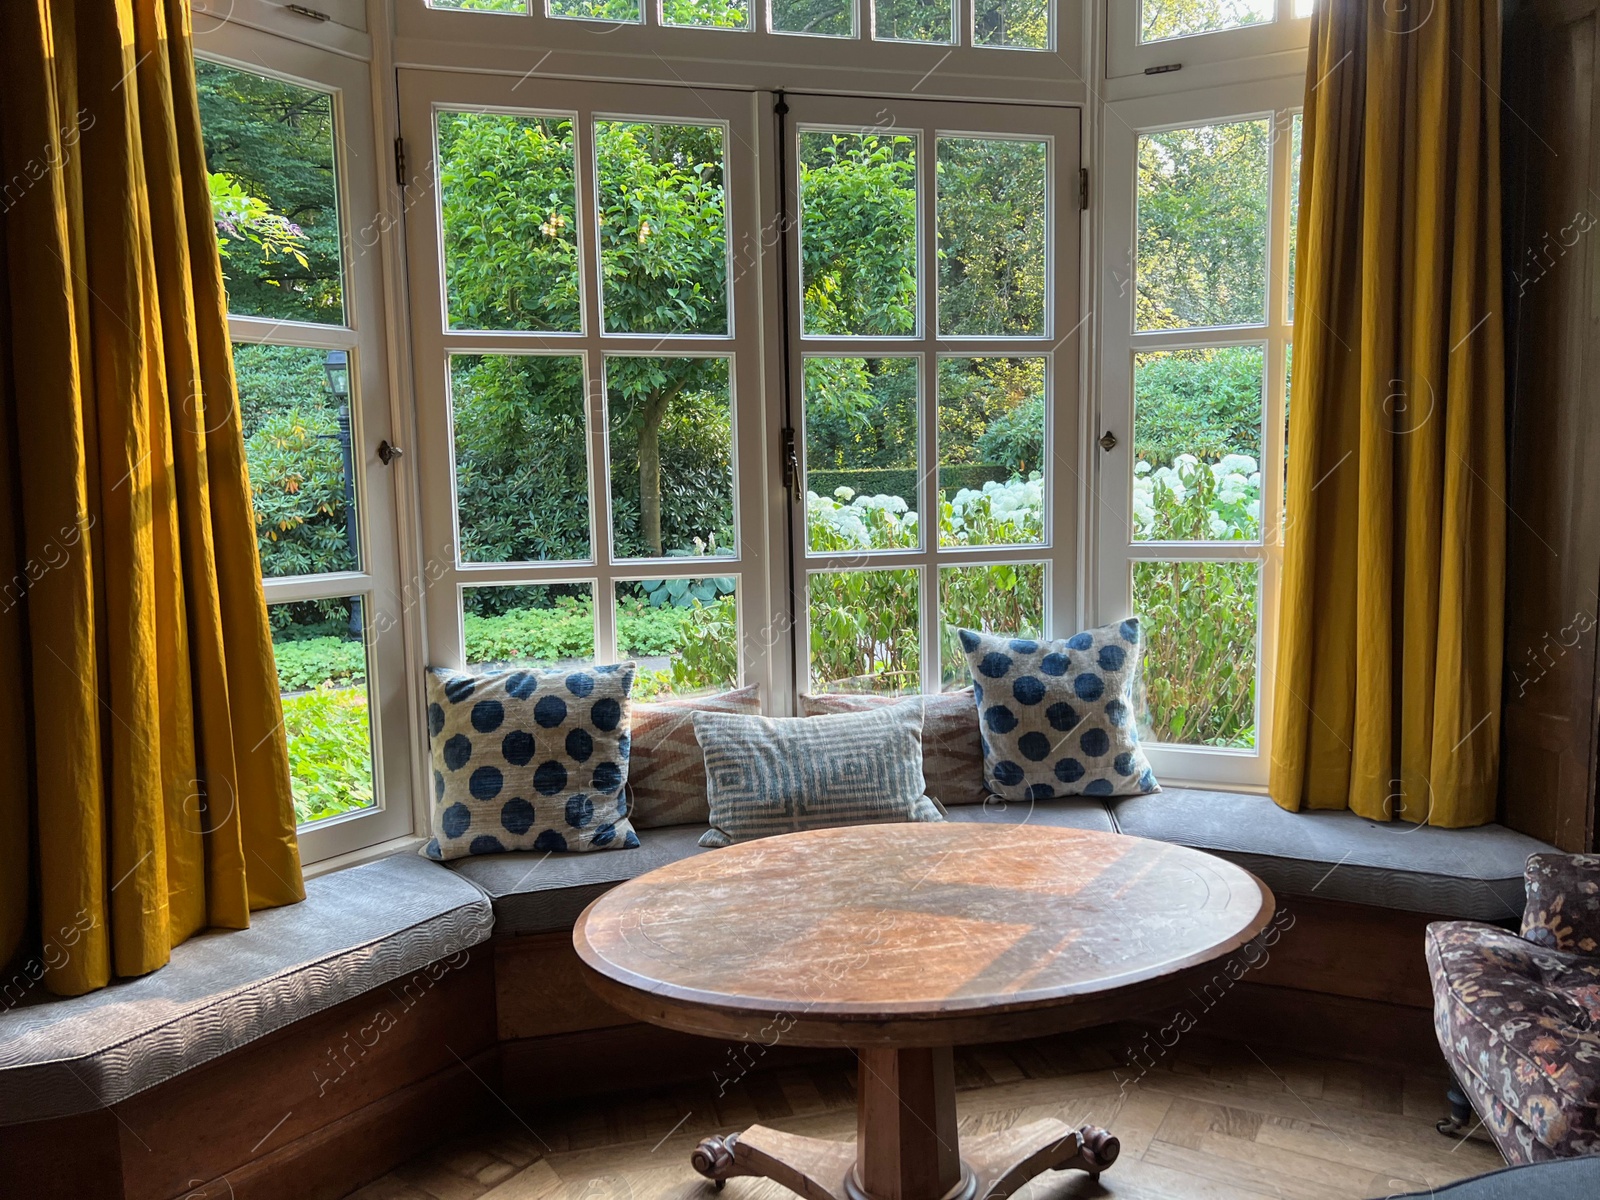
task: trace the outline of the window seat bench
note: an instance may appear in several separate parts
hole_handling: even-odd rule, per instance
[[[513,853],[438,864],[404,853],[309,881],[305,904],[255,913],[250,930],[201,934],[175,949],[168,967],[79,998],[53,998],[26,975],[0,983],[0,1143],[0,1196],[71,1196],[78,1200],[174,1200],[232,1196],[337,1197],[392,1167],[477,1112],[516,1102],[663,1084],[726,1069],[733,1047],[642,1025],[603,1004],[585,988],[569,933],[582,908],[615,884],[697,853],[704,825],[644,829],[639,849],[572,855]],[[1374,823],[1345,812],[1285,813],[1264,796],[1173,787],[1152,796],[953,806],[950,821],[1063,826],[1152,837],[1215,852],[1261,875],[1293,920],[1264,962],[1200,1000],[1208,1033],[1372,1059],[1435,1055],[1421,931],[1434,918],[1512,920],[1521,909],[1523,862],[1545,844],[1497,826],[1455,831]],[[821,1053],[778,1045],[762,1055],[761,1068],[797,1063]]]

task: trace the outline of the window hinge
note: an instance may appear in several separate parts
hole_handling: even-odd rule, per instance
[[[320,22],[327,22],[332,19],[329,14],[303,5],[291,3],[286,6],[287,10],[300,16]]]
[[[1089,208],[1090,196],[1090,171],[1086,168],[1081,168],[1079,180],[1079,203],[1081,211],[1085,211]]]
[[[403,138],[398,136],[394,140],[394,149],[396,176],[397,185],[404,187],[406,183],[405,172],[405,152]]]
[[[782,430],[782,466],[784,486],[791,494],[797,490],[799,482],[799,466],[796,447],[795,430],[791,427],[787,427]]]

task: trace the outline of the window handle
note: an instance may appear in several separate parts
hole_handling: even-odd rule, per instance
[[[377,455],[385,466],[391,466],[395,460],[403,457],[404,451],[400,448],[393,445],[386,440],[381,440],[377,448]]]
[[[1109,452],[1115,448],[1118,443],[1116,435],[1112,431],[1108,430],[1099,438],[1099,443],[1104,451]]]

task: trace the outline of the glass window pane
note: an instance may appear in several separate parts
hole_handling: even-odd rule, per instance
[[[1133,606],[1142,619],[1146,641],[1142,671],[1144,702],[1140,717],[1141,735],[1161,743],[1252,748],[1256,743],[1258,563],[1248,561],[1190,562],[1137,562],[1133,564]]]
[[[345,321],[332,94],[197,59],[196,80],[211,200],[230,314],[342,325]]]
[[[1141,353],[1135,355],[1135,382],[1133,518],[1135,540],[1184,541],[1254,540],[1260,537],[1261,449],[1263,422],[1264,350],[1260,345]]]
[[[427,0],[428,7],[439,9],[485,12],[526,14],[528,10],[528,0]]]
[[[947,691],[963,688],[972,682],[968,661],[956,633],[961,628],[1027,637],[1042,636],[1043,629],[1045,570],[1042,563],[947,567],[940,570],[940,641],[941,689]]]
[[[973,11],[975,44],[979,46],[1027,49],[1047,49],[1049,45],[1049,0],[974,0]]]
[[[595,656],[595,626],[592,585],[586,582],[539,585],[463,587],[462,592],[464,649],[468,669],[478,671],[517,666],[552,668],[593,664]]]
[[[1044,336],[1047,269],[1048,145],[1043,140],[943,138],[937,140],[937,197],[939,249],[939,328],[943,335]]]
[[[1037,544],[1043,540],[1046,361],[1043,357],[1018,358],[942,358],[939,362],[939,433],[940,544],[947,546],[982,546],[1008,544]]]
[[[815,572],[809,575],[810,692],[831,692],[913,694],[920,692],[920,575],[916,569]]]
[[[916,182],[917,137],[905,134],[873,134],[803,130],[799,135],[803,331],[813,335],[913,335],[917,329]]]
[[[641,0],[548,0],[547,12],[550,17],[604,21],[618,23],[641,23],[643,19]]]
[[[854,24],[854,0],[770,0],[770,27],[773,32],[803,34],[819,36],[853,37],[855,33]]]
[[[591,557],[588,475],[588,442],[582,357],[488,354],[451,356],[450,371],[456,498],[461,561],[470,562],[581,560]]]
[[[345,350],[310,350],[297,346],[234,345],[233,370],[239,386],[239,413],[243,428],[245,461],[250,470],[250,498],[256,514],[256,540],[261,552],[261,572],[267,579],[361,569],[361,539],[350,437],[350,359]]]
[[[375,806],[374,793],[367,651],[363,630],[363,604],[359,596],[268,605],[268,611],[279,682],[297,823],[304,825]]]
[[[1274,0],[1141,0],[1140,42],[1147,42],[1237,28],[1272,21],[1274,17]]]
[[[438,169],[449,325],[452,329],[521,330],[543,332],[575,332],[581,328],[574,198],[574,154],[572,120],[564,117],[517,116],[497,113],[443,112],[438,115]]]
[[[723,130],[719,126],[596,121],[595,129],[603,274],[603,322],[607,332],[691,333],[722,334],[728,332],[726,224],[723,183]]]
[[[615,591],[618,660],[636,660],[638,667],[632,695],[638,701],[691,697],[730,690],[738,685],[740,640],[737,619],[736,578],[731,576],[663,579],[617,583]]]
[[[939,43],[951,43],[955,17],[949,0],[873,0],[873,37],[880,40],[900,40]]]
[[[736,29],[747,29],[750,25],[750,8],[746,0],[662,0],[661,18],[663,25]]]
[[[1314,0],[1294,0],[1294,6],[1293,15],[1297,18],[1302,18],[1311,16],[1314,9]]]
[[[918,514],[919,359],[909,358],[806,358],[803,375],[808,549],[818,553],[845,553],[863,550],[917,548],[920,544]]]
[[[1290,143],[1290,181],[1289,186],[1287,307],[1288,319],[1292,322],[1294,318],[1298,223],[1300,207],[1300,192],[1303,122],[1303,115],[1298,113],[1292,117]]]
[[[1265,316],[1269,121],[1264,119],[1145,134],[1139,138],[1138,155],[1136,326],[1140,331],[1263,323]]]
[[[657,358],[616,356],[606,360],[614,556],[618,558],[655,558],[680,555],[728,556],[734,553],[733,468],[729,360],[722,358]]]

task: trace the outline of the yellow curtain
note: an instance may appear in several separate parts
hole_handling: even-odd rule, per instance
[[[7,0],[0,8],[0,190],[0,623],[0,961],[13,960],[8,982],[73,995],[162,966],[173,946],[204,927],[247,927],[250,910],[303,899],[282,721],[263,597],[199,125],[187,0]]]
[[[1459,827],[1495,818],[1500,711],[1505,520],[1498,105],[1499,35],[1496,0],[1437,0],[1403,6],[1376,0],[1320,3],[1314,18],[1305,103],[1284,571],[1271,766],[1271,794],[1284,808],[1349,808],[1366,817]]]

